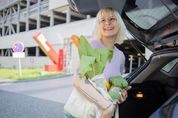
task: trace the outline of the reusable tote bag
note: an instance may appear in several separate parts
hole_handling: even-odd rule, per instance
[[[102,114],[102,109],[98,108],[94,103],[92,103],[86,99],[82,96],[80,94],[77,90],[78,89],[74,88],[67,102],[64,107],[64,111],[67,113],[68,113],[77,118],[100,118]],[[112,100],[111,98],[105,89],[105,84],[102,85],[101,83],[104,83],[104,75],[102,74],[100,75],[98,75],[92,78],[93,79],[88,79],[93,86],[99,91],[100,91],[103,96],[108,100]],[[118,118],[118,114],[117,117]],[[98,84],[100,85],[97,85]]]

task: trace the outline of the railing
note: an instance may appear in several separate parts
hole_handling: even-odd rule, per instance
[[[11,23],[10,22],[10,18],[8,18],[7,20],[6,18],[5,24]]]
[[[44,3],[49,3],[49,0],[43,0],[45,1],[41,1],[41,5],[46,4]]]
[[[0,18],[0,25],[4,24],[3,23],[3,18]]]
[[[17,16],[13,16],[11,20],[11,22],[13,22],[17,20],[16,17]]]
[[[7,19],[10,18],[10,15],[7,15]]]
[[[38,3],[31,5],[29,9],[30,10],[34,8],[37,8],[38,4]]]
[[[19,19],[27,18],[26,17],[26,13],[22,13],[22,15],[21,13]]]
[[[18,3],[20,1],[18,0],[0,0],[0,10],[2,10],[12,5],[13,4]]]
[[[41,2],[41,7],[40,5],[41,9],[40,7],[40,12],[43,11],[50,9],[49,8],[49,3],[48,5],[49,0],[45,0]],[[46,3],[47,3],[47,4],[46,5]]]
[[[12,13],[12,17],[16,15],[15,13]]]
[[[31,10],[29,12],[29,16],[30,16],[38,12],[38,10],[36,9]]]
[[[40,12],[44,11],[49,9],[49,6],[41,6]]]
[[[21,13],[28,11],[27,10],[27,8],[23,8],[25,9],[21,9],[20,12]]]
[[[48,10],[49,10],[49,0],[43,0],[45,1],[41,1],[40,6],[40,12],[42,12]],[[29,7],[29,16],[36,14],[38,11],[38,3],[34,4],[30,6]],[[4,23],[7,24],[11,22],[16,22],[14,21],[19,20],[17,18],[17,14],[14,13],[13,12],[10,20],[10,15],[7,15],[7,17]],[[27,8],[22,9],[20,11],[19,18],[21,20],[27,17]],[[0,17],[0,25],[3,25],[3,19],[4,18]],[[5,3],[7,2],[4,2],[4,0],[0,0],[0,2],[3,1],[4,4]],[[10,0],[13,1],[18,1],[16,0]]]
[[[31,6],[30,7],[29,12],[29,16],[30,16],[38,12],[38,8],[37,10],[38,6],[38,3],[35,4]]]

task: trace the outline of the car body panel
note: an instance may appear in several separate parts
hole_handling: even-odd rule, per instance
[[[121,14],[122,11],[126,0],[68,0],[68,2],[70,6],[73,10],[82,14],[88,15],[92,15],[96,16],[96,15],[101,8],[107,7],[111,7],[115,9]]]
[[[178,92],[176,93],[168,100],[158,109],[148,118],[177,118],[178,114]]]
[[[113,1],[105,0],[88,0],[90,1],[82,0],[68,0],[72,9],[82,14],[89,15],[93,15],[95,16],[99,10],[100,9],[106,7],[111,7],[117,10],[122,17],[127,28],[132,36],[136,39],[143,45],[151,51],[159,50],[164,48],[178,46],[178,17],[177,20],[174,16],[174,15],[178,16],[178,1],[174,0],[111,0]],[[169,37],[169,39],[166,38]],[[164,5],[166,4],[167,6]]]

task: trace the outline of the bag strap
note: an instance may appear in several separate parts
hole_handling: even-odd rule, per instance
[[[119,118],[119,107],[118,109],[119,105],[117,104],[116,104],[115,117],[115,118]]]

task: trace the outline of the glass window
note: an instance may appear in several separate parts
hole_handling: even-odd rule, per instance
[[[6,49],[4,49],[4,54],[2,55],[7,56],[8,56],[8,50]]]
[[[42,51],[40,47],[39,48],[39,56],[46,56],[46,54]]]
[[[36,47],[29,47],[28,50],[28,56],[36,56]]]
[[[164,66],[162,69],[168,73],[169,71],[170,73],[170,71],[174,66],[177,62],[178,64],[178,58],[177,58],[173,60]]]
[[[139,27],[143,29],[148,29],[152,27],[154,25],[160,20],[162,19],[169,14],[170,14],[170,11],[164,5],[161,1],[162,0],[131,0],[127,0],[127,1],[124,7],[124,11],[129,18]],[[172,1],[168,0],[164,0],[164,1],[173,12],[177,7]]]

